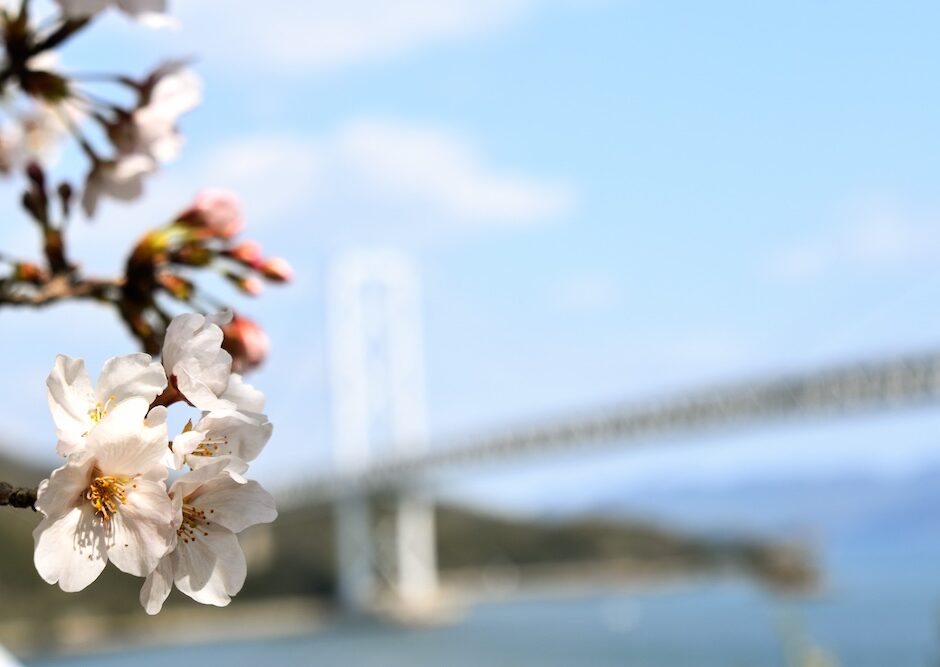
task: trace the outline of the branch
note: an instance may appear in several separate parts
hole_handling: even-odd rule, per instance
[[[76,19],[66,20],[62,25],[46,38],[33,46],[29,51],[29,56],[34,56],[38,54],[52,49],[58,46],[67,40],[87,26],[91,21],[90,17],[82,19]]]
[[[37,499],[37,488],[14,487],[7,482],[0,482],[0,506],[10,506],[16,508],[27,508],[35,510],[35,503]]]
[[[115,301],[114,293],[122,287],[121,280],[96,280],[88,279],[74,282],[65,275],[58,275],[37,287],[25,284],[20,281],[0,280],[0,307],[6,305],[39,307],[67,299],[91,299],[103,301]]]

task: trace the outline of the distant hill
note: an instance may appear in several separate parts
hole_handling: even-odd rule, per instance
[[[601,490],[590,504],[570,508],[561,516],[573,516],[589,513],[627,517],[640,513],[684,529],[707,534],[729,533],[762,536],[767,539],[799,539],[810,542],[832,552],[859,552],[888,548],[931,548],[940,555],[940,516],[935,509],[940,506],[940,468],[928,468],[915,472],[897,476],[853,474],[820,478],[783,478],[747,481],[721,486],[689,486],[660,491],[611,489],[606,493]]]

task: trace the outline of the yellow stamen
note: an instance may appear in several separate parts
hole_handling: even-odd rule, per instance
[[[228,438],[224,436],[218,437],[208,437],[199,444],[191,454],[195,456],[210,457],[221,454],[220,447],[228,447]],[[230,449],[223,453],[232,454]]]
[[[181,524],[177,531],[178,536],[186,543],[195,541],[197,533],[202,533],[203,536],[208,536],[208,532],[200,529],[200,525],[210,526],[211,522],[207,521],[206,512],[188,504],[184,504],[182,508],[183,519]],[[209,511],[214,513],[214,510]]]
[[[111,517],[117,512],[119,505],[126,502],[126,495],[125,486],[129,480],[125,477],[100,475],[100,471],[96,470],[95,474],[83,497],[92,505],[99,516],[105,521],[110,521]]]
[[[102,404],[99,400],[93,409],[88,412],[89,416],[93,422],[98,423],[106,416],[113,403],[116,401],[116,396],[110,395],[106,403]]]

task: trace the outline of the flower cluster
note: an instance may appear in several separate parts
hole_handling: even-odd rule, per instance
[[[225,318],[188,314],[176,316],[168,326],[160,362],[143,353],[109,359],[93,386],[82,361],[59,355],[47,382],[49,404],[57,434],[57,450],[66,462],[39,486],[36,508],[45,516],[34,532],[36,568],[43,579],[68,591],[79,591],[94,581],[109,561],[122,571],[145,578],[139,601],[150,615],[160,611],[173,586],[200,603],[224,606],[242,588],[246,575],[245,559],[236,535],[249,526],[273,521],[277,516],[273,497],[257,483],[244,478],[249,462],[257,457],[271,436],[272,426],[264,414],[264,395],[232,371],[232,356],[222,347]],[[171,442],[168,437],[167,406],[184,403],[201,412],[194,426],[192,419]]]
[[[81,197],[81,205],[89,219],[95,215],[101,197],[132,201],[142,194],[145,177],[179,155],[183,141],[177,127],[180,117],[201,102],[201,83],[183,61],[169,61],[139,79],[117,74],[72,75],[59,71],[56,49],[86,27],[99,13],[112,6],[150,26],[171,24],[164,0],[57,0],[59,13],[40,21],[32,20],[29,0],[16,2],[16,9],[0,9],[0,35],[3,41],[3,60],[0,64],[0,108],[6,117],[0,121],[0,173],[10,173],[47,158],[67,137],[73,137],[90,163]],[[117,94],[102,94],[101,85],[118,86]]]

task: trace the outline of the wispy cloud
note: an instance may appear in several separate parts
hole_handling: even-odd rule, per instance
[[[203,44],[205,50],[229,63],[253,69],[269,69],[273,67],[296,72],[321,72],[400,57],[427,47],[462,40],[502,28],[522,18],[538,4],[537,0],[348,0],[341,2],[326,0],[308,0],[278,3],[261,6],[254,0],[202,0],[179,5],[186,41]]]
[[[282,228],[293,227],[338,242],[422,241],[489,228],[534,226],[556,219],[570,210],[575,200],[572,186],[492,164],[468,137],[452,131],[380,119],[353,120],[326,134],[315,136],[255,136],[227,144],[192,163],[192,172],[202,177],[194,181],[230,188],[240,193],[253,226]],[[173,189],[191,196],[193,180],[182,174],[173,179]]]
[[[769,260],[768,269],[773,277],[788,281],[811,280],[839,270],[884,270],[934,260],[940,257],[940,221],[917,221],[893,208],[880,205],[852,213],[850,222],[783,250]]]
[[[438,210],[440,214],[470,225],[526,225],[540,222],[567,211],[572,202],[572,191],[565,185],[549,183],[514,171],[488,165],[469,140],[452,132],[385,121],[362,120],[353,122],[343,128],[327,147],[331,157],[360,178],[363,186],[382,196],[413,199]]]

